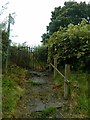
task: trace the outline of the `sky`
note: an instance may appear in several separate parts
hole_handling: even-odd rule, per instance
[[[14,17],[15,20],[15,24],[13,25],[11,25],[10,38],[11,39],[13,43],[19,43],[21,44],[25,42],[28,44],[26,45],[35,46],[41,44],[40,40],[41,41],[42,40],[41,37],[43,33],[46,33],[46,26],[48,26],[50,21],[51,15],[51,11],[54,11],[54,8],[59,6],[63,6],[65,1],[65,0],[0,0],[0,8],[1,10],[1,6],[8,2],[9,1],[9,4],[4,6],[9,7],[5,10],[4,11],[2,15],[2,19],[6,17],[10,13],[12,14],[14,11],[16,14],[16,16],[14,15],[11,16]],[[90,0],[75,0],[79,2],[81,1],[84,1],[89,2]]]

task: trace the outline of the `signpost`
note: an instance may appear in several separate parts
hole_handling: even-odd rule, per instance
[[[8,36],[8,40],[9,42],[10,32],[10,24],[13,24],[13,26],[15,22],[13,16],[12,18],[11,14],[9,14],[8,25],[8,30],[7,28]],[[7,50],[6,63],[6,72],[7,74],[8,64],[8,53],[9,49],[9,45],[8,43]]]

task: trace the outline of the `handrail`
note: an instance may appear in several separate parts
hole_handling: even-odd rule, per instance
[[[55,66],[51,63],[50,64],[62,77],[69,83],[71,82],[67,79],[66,78]]]

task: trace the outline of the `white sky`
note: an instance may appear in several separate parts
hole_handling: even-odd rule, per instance
[[[8,7],[8,9],[4,11],[3,15],[1,16],[6,16],[10,13],[16,12],[15,23],[14,25],[11,25],[11,36],[15,35],[15,36],[17,35],[18,37],[10,37],[12,41],[12,42],[19,43],[24,43],[26,41],[28,45],[36,45],[40,44],[42,34],[46,32],[46,25],[47,27],[50,21],[51,15],[51,11],[53,11],[55,7],[62,6],[64,5],[65,0],[0,0],[0,8],[1,10],[1,5],[2,5],[8,1],[10,1],[9,5],[7,5]],[[83,1],[89,2],[90,0],[82,0]],[[82,1],[80,0],[75,0],[79,2]]]

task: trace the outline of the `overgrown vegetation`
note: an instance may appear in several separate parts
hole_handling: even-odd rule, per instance
[[[48,118],[50,114],[51,114],[55,113],[55,109],[56,111],[55,107],[51,106],[53,107],[49,107],[42,111],[41,119],[42,118]]]
[[[47,108],[40,112],[38,112],[32,113],[33,118],[38,118],[36,119],[40,118],[39,119],[52,118],[52,116],[55,114],[56,108],[52,106],[51,107],[47,107]]]
[[[61,66],[63,69],[65,64],[70,64],[71,66],[71,70],[72,70],[70,79],[71,85],[70,87],[71,91],[69,102],[68,106],[63,109],[62,112],[66,117],[83,117],[83,118],[88,116],[88,102],[90,106],[90,94],[88,93],[90,89],[88,87],[90,84],[89,79],[90,73],[89,68],[90,70],[90,42],[89,44],[90,38],[90,21],[88,21],[87,17],[90,18],[90,14],[89,12],[90,8],[90,4],[86,4],[85,2],[80,2],[80,4],[76,2],[72,1],[69,1],[64,3],[64,7],[61,8],[60,6],[57,8],[52,12],[51,21],[47,27],[47,33],[42,34],[42,39],[43,45],[37,47],[31,50],[25,44],[19,45],[15,45],[11,46],[11,40],[9,40],[9,37],[7,32],[3,30],[0,29],[2,33],[2,42],[0,40],[0,45],[2,44],[2,61],[3,75],[2,79],[3,93],[3,116],[6,117],[13,117],[17,103],[17,102],[24,93],[25,78],[26,70],[21,68],[33,69],[38,70],[46,70],[47,66],[47,62],[50,63],[54,63],[53,58],[56,57],[58,58],[58,70]],[[43,112],[42,117],[44,116],[45,117],[49,115],[49,113],[54,111],[54,109],[53,108],[49,108]],[[55,79],[56,84],[62,85],[63,86],[63,81],[61,77],[57,76]],[[31,81],[30,84],[33,86],[41,85],[41,83]],[[7,57],[8,56],[8,70],[7,74],[5,73],[6,69]],[[63,88],[62,86],[61,89],[62,94],[63,92]],[[9,50],[9,52],[7,55],[7,50]]]
[[[69,101],[70,102],[69,107],[67,103],[64,109],[63,114],[65,114],[66,117],[70,117],[87,118],[88,116],[89,106],[90,102],[89,104],[90,95],[88,95],[88,84],[90,85],[89,81],[87,77],[90,76],[90,71],[89,73],[90,65],[90,43],[89,45],[90,38],[89,34],[90,30],[90,24],[88,24],[86,19],[83,19],[79,25],[75,25],[70,23],[67,27],[62,27],[56,32],[55,32],[51,35],[50,36],[47,43],[48,47],[48,62],[51,63],[49,62],[53,63],[53,59],[54,57],[58,58],[58,69],[61,67],[65,68],[64,67],[65,64],[70,64],[71,66],[71,71],[74,73],[72,74],[70,79],[71,85],[70,87],[71,91],[70,95],[71,97]],[[63,82],[61,82],[62,78],[61,77],[60,84],[64,85],[63,84]],[[56,80],[60,79],[60,77],[57,77]]]
[[[47,33],[44,33],[42,36],[42,43],[48,46],[48,63],[50,63],[54,64],[54,58],[56,57],[58,60],[58,66],[57,64],[58,69],[62,68],[64,69],[65,64],[70,64],[71,68],[71,76],[70,80],[71,84],[70,89],[71,87],[71,97],[69,101],[70,102],[72,102],[69,104],[70,114],[68,114],[68,109],[67,112],[66,117],[87,117],[88,113],[90,112],[89,108],[90,102],[90,88],[89,90],[90,82],[89,83],[90,75],[90,71],[89,73],[90,67],[90,42],[89,44],[90,38],[90,16],[89,12],[88,12],[90,8],[90,3],[86,4],[86,2],[82,2],[78,3],[75,1],[69,1],[65,2],[63,7],[60,6],[54,9],[55,10],[51,12],[51,20],[48,26],[47,27]],[[58,75],[55,79],[55,84],[58,84],[63,86],[64,82],[63,78],[59,76]],[[63,87],[61,87],[62,94],[64,92],[63,89]],[[63,113],[64,115],[65,111],[65,109]]]
[[[90,3],[86,4],[86,2],[82,2],[78,3],[78,2],[71,0],[73,1],[66,1],[65,0],[64,5],[63,7],[59,6],[60,7],[55,7],[54,11],[51,12],[51,17],[50,21],[51,20],[48,26],[47,27],[47,33],[44,33],[42,36],[42,40],[43,44],[46,44],[48,41],[48,37],[49,39],[51,35],[55,32],[60,31],[61,27],[65,27],[64,28],[68,26],[70,23],[76,25],[80,24],[82,20],[82,18],[86,18],[84,19],[90,18],[90,12],[89,14],[90,8]],[[87,22],[88,24],[88,21]]]
[[[24,69],[19,68],[21,67],[16,66],[12,66],[11,70],[6,74],[3,74],[2,81],[2,96],[3,94],[2,99],[2,107],[3,117],[6,118],[11,118],[13,117],[16,110],[16,108],[18,100],[20,100],[21,96],[24,94],[25,90],[25,85],[24,87],[25,83],[25,76],[27,71]]]
[[[70,88],[72,92],[71,93],[71,100],[70,98],[71,101],[70,106],[71,108],[70,109],[72,113],[75,111],[75,116],[78,117],[76,116],[81,117],[86,117],[87,119],[88,115],[88,106],[89,108],[88,103],[88,91],[89,93],[88,88],[87,74],[85,73],[79,72],[75,72],[77,73],[72,73],[71,76],[71,88]]]
[[[16,64],[21,67],[29,69],[30,67],[30,50],[32,50],[28,47],[23,45],[17,45],[19,46],[14,45],[12,46],[10,46],[9,49],[9,64]]]
[[[41,70],[45,70],[47,66],[47,63],[48,51],[47,45],[43,45],[35,47],[34,51],[33,52],[34,57],[35,65],[41,69]]]
[[[62,110],[62,113],[65,117],[70,118],[88,118],[89,116],[88,117],[89,110],[89,106],[88,91],[88,82],[87,73],[79,72],[81,71],[75,72],[76,71],[72,72],[71,70],[70,81],[70,94],[68,100],[68,104],[65,104],[65,105]],[[58,85],[62,86],[60,88],[60,92],[62,93],[60,93],[63,97],[64,93],[64,80],[61,76],[60,78],[60,75],[57,75],[55,79],[55,85],[58,86],[56,85],[60,86]]]
[[[41,51],[43,51],[45,54],[46,49],[47,51],[46,47],[42,46],[44,47],[32,48],[28,47],[24,44],[16,46],[18,45],[15,45],[11,46],[10,41],[8,38],[8,35],[6,31],[3,31],[2,34],[2,42],[0,44],[2,44],[2,59],[3,59],[2,63],[3,69],[2,67],[3,72],[2,83],[3,89],[2,87],[3,95],[3,100],[2,104],[3,118],[12,118],[14,115],[17,108],[16,107],[18,102],[23,94],[24,94],[25,90],[25,82],[27,78],[26,79],[27,70],[25,69],[33,69],[33,68],[37,70],[38,69],[42,70],[46,64],[43,62],[46,62],[47,56],[47,52],[46,55],[43,55]],[[37,83],[31,82],[31,85],[35,86],[39,85],[37,86],[41,85],[41,83]],[[43,57],[45,58],[45,61],[42,60],[44,60]],[[7,67],[6,69],[6,65],[7,63]],[[8,54],[7,52],[8,49]],[[8,55],[8,59],[7,57]]]
[[[89,24],[86,24],[86,20],[84,18],[80,25],[76,25],[70,24],[67,28],[63,28],[59,31],[54,33],[53,34],[48,40],[48,47],[49,51],[48,56],[48,61],[51,62],[52,62],[53,57],[57,57],[58,59],[58,66],[59,64],[63,66],[65,64],[70,64],[73,68],[73,70],[81,69],[85,71],[88,70],[89,70],[89,66],[90,54],[89,56],[90,47],[89,42],[90,38],[89,34],[90,26]]]

